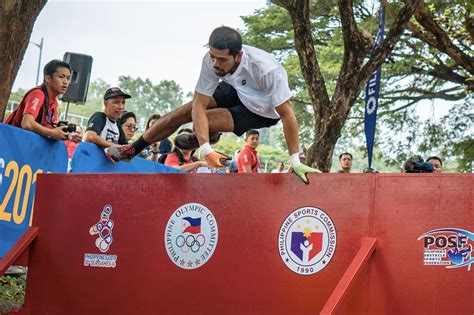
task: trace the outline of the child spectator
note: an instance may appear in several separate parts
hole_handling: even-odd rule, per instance
[[[194,157],[194,150],[189,150],[183,149],[176,145],[175,142],[175,146],[172,152],[165,154],[160,158],[160,162],[164,160],[164,164],[168,166],[174,167],[186,171],[191,172],[195,172],[200,167],[206,167],[207,163],[198,159],[198,158]],[[188,133],[192,133],[194,132],[190,129],[185,128],[180,130],[177,134]]]
[[[78,134],[72,134],[69,138],[70,133],[66,131],[64,126],[56,126],[59,120],[58,115],[58,104],[57,99],[58,95],[65,93],[70,83],[71,73],[71,68],[69,64],[60,60],[51,60],[45,66],[43,70],[44,79],[41,85],[32,89],[26,93],[17,109],[12,112],[4,121],[4,123],[35,132],[39,135],[57,140],[67,140],[68,138],[75,142],[80,142],[83,138]]]

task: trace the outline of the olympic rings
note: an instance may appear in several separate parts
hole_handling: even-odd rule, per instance
[[[192,233],[185,238],[182,234],[177,237],[175,242],[177,247],[181,249],[181,251],[185,253],[189,252],[189,248],[194,253],[198,252],[201,247],[205,244],[205,237],[203,234],[199,234],[195,237]]]

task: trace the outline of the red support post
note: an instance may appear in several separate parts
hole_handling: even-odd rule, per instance
[[[322,315],[335,314],[341,305],[345,297],[354,283],[363,267],[368,261],[375,249],[376,242],[377,238],[364,237],[360,248],[357,253],[333,291],[320,313]]]
[[[37,227],[29,227],[27,231],[21,236],[15,244],[0,261],[0,276],[2,276],[7,269],[16,261],[37,236],[39,228]]]

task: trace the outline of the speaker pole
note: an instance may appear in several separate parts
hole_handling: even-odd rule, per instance
[[[64,119],[65,120],[67,121],[68,110],[69,106],[69,100],[66,105],[66,107]]]

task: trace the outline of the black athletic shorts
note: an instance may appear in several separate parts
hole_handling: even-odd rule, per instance
[[[234,124],[234,128],[233,132],[238,136],[240,136],[250,129],[258,129],[275,125],[281,119],[273,119],[260,116],[248,110],[243,104],[239,98],[235,89],[230,85],[224,82],[220,82],[213,95],[213,97],[217,104],[217,108],[227,108],[230,112],[232,116]]]

